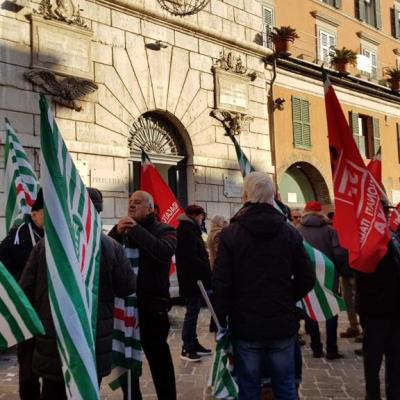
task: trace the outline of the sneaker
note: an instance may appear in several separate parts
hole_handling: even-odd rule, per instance
[[[322,351],[318,351],[320,352],[313,352],[313,358],[322,358],[324,356],[324,352]]]
[[[180,357],[183,360],[191,362],[197,362],[201,361],[201,356],[199,356],[196,352],[192,351],[190,352],[184,349],[182,349]]]
[[[343,338],[356,338],[359,334],[360,336],[360,331],[358,328],[354,328],[350,327],[345,331],[340,333],[340,337]]]
[[[196,354],[200,356],[208,356],[212,355],[212,350],[204,348],[199,342],[197,342],[195,350]]]
[[[326,355],[326,359],[331,360],[341,359],[344,358],[344,355],[338,352],[334,353],[327,353]]]

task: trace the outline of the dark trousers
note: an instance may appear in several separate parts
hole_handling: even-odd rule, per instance
[[[362,324],[364,332],[363,349],[364,370],[366,386],[366,400],[381,400],[379,374],[383,358],[385,356],[385,374],[386,394],[387,400],[396,400],[400,399],[400,322],[397,315],[397,321],[393,319],[373,318],[363,316],[362,320]]]
[[[337,342],[337,335],[338,317],[334,316],[326,321],[326,352],[333,354],[338,351]],[[321,338],[318,323],[307,316],[305,320],[307,333],[310,335],[311,341],[310,345],[313,352],[316,353],[322,352],[323,346],[321,342]]]
[[[67,400],[66,394],[66,390],[64,381],[57,381],[45,379],[43,379],[42,393],[42,397],[41,400]]]
[[[176,400],[176,390],[174,369],[169,347],[167,340],[170,327],[167,310],[164,311],[144,310],[139,309],[139,319],[141,340],[141,344],[149,365],[158,400]],[[142,400],[142,396],[140,391],[139,378],[132,378],[131,383],[132,387],[131,391],[132,395],[132,399],[128,399],[128,391],[126,379],[122,386],[122,390],[124,394],[124,400]]]
[[[196,334],[198,317],[201,306],[201,302],[199,294],[198,296],[192,296],[186,298],[186,312],[183,325],[182,332],[182,336],[183,346],[188,352],[195,351],[196,346],[197,342],[197,332]]]
[[[19,394],[21,400],[40,400],[40,386],[39,377],[33,372],[32,367],[32,363],[33,355],[35,344],[35,339],[33,338],[20,343],[19,343],[17,347],[17,356],[19,367]]]

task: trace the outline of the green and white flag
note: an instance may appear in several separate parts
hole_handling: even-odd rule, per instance
[[[0,261],[0,350],[4,350],[18,343],[26,340],[38,334],[44,334],[44,329],[40,320],[36,312],[23,291],[4,265]]]
[[[4,188],[6,196],[6,209],[5,213],[6,221],[6,229],[7,233],[18,220],[22,221],[25,217],[30,214],[31,208],[37,196],[40,186],[35,173],[29,161],[26,153],[8,119],[5,119],[6,136],[5,151],[5,163]]]
[[[304,241],[305,249],[313,264],[317,278],[315,285],[312,291],[305,296],[298,304],[307,314],[312,319],[318,321],[324,321],[346,310],[346,306],[344,300],[339,296],[333,292],[335,281],[335,267],[331,260],[321,252]],[[234,136],[230,136],[235,146],[241,172],[244,178],[249,173],[256,170],[250,163]],[[275,208],[281,211],[278,205],[275,202]]]
[[[101,221],[66,147],[45,97],[41,95],[40,101],[41,121],[41,141],[42,159],[41,166],[42,174],[41,181],[44,195],[45,239],[46,260],[48,269],[48,281],[51,310],[57,337],[57,343],[61,360],[68,399],[77,400],[92,400],[99,399],[99,388],[96,368],[95,345],[95,330],[97,319],[98,287],[100,254]]]

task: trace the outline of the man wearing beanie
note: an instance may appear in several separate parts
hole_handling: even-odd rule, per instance
[[[201,303],[201,295],[196,281],[201,280],[206,289],[211,288],[211,270],[207,251],[202,236],[201,226],[205,216],[205,212],[203,208],[194,204],[187,207],[184,214],[178,218],[180,222],[177,231],[178,244],[176,251],[176,264],[180,295],[186,299],[186,312],[182,332],[182,337],[183,345],[181,354],[181,358],[187,361],[193,362],[200,361],[202,356],[211,355],[211,350],[205,349],[198,341],[196,332],[198,315],[199,315]]]
[[[25,222],[18,226],[11,229],[6,237],[0,244],[0,260],[12,275],[17,282],[20,279],[22,272],[34,246],[44,236],[43,225],[44,221],[43,214],[43,199],[42,190],[40,190],[34,203],[31,209],[31,214]],[[21,400],[36,400],[40,398],[40,388],[39,377],[32,372],[32,359],[35,339],[33,338],[26,341],[19,343],[17,347],[17,354],[19,366],[19,392]]]
[[[316,201],[310,201],[305,206],[303,215],[298,229],[308,243],[315,248],[320,251],[334,263],[336,271],[335,276],[335,291],[338,291],[338,273],[344,269],[347,263],[347,251],[340,246],[336,231],[330,226],[329,221],[322,211],[322,207],[320,203]],[[337,336],[338,316],[334,316],[326,321],[326,358],[330,360],[343,358],[343,355],[338,351],[337,342]],[[319,358],[324,355],[319,330],[318,322],[312,320],[306,316],[306,329],[311,338],[311,346],[314,358]]]

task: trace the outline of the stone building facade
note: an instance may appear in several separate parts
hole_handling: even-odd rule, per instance
[[[272,173],[267,100],[267,89],[271,73],[264,60],[272,51],[258,44],[262,27],[262,4],[255,0],[212,0],[199,13],[184,17],[174,16],[160,7],[156,0],[116,0],[86,1],[66,0],[60,2],[66,11],[73,10],[67,18],[58,18],[56,3],[17,0],[13,2],[1,0],[0,15],[0,117],[10,119],[36,170],[40,171],[40,153],[39,92],[50,92],[43,86],[26,79],[26,71],[53,71],[58,82],[70,76],[91,80],[97,84],[97,90],[74,101],[77,111],[62,104],[54,96],[49,96],[59,128],[86,183],[101,189],[105,197],[103,219],[105,225],[109,225],[126,212],[128,193],[138,187],[139,146],[143,147],[183,204],[195,202],[204,206],[209,214],[232,215],[239,206],[241,181],[235,151],[223,125],[233,128],[243,122],[238,140],[251,161],[258,169]],[[5,200],[2,169],[0,177],[0,236],[4,237],[4,212]],[[4,146],[0,145],[0,165],[3,166]],[[0,143],[4,143],[5,131],[0,126]],[[49,17],[42,18],[48,6],[53,14]],[[214,118],[211,113],[217,106],[220,110]]]

